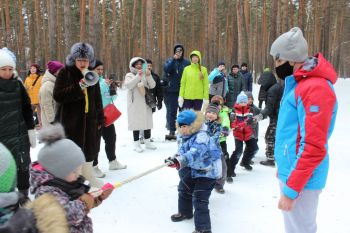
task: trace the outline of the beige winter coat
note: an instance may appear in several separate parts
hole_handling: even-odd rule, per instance
[[[47,70],[43,76],[39,93],[39,100],[41,108],[41,114],[42,126],[44,127],[48,125],[52,122],[53,122],[55,117],[56,103],[53,98],[53,91],[56,79],[57,78],[53,75]]]
[[[140,77],[137,73],[137,69],[131,66],[132,64],[139,60],[145,61],[139,57],[135,57],[131,59],[129,66],[131,72],[126,74],[125,78],[124,85],[128,90],[127,95],[127,104],[128,126],[128,130],[145,130],[153,128],[152,109],[146,105],[145,98],[144,94],[142,92],[142,88],[138,87],[143,84],[146,87],[151,89],[155,87],[156,84],[154,80],[151,75],[147,76]]]

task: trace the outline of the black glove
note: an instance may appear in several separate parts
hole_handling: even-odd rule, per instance
[[[157,104],[157,108],[159,111],[162,107],[162,101],[158,101]]]
[[[235,120],[236,114],[234,112],[230,112],[232,113],[229,113],[229,117],[231,123],[232,122]]]
[[[249,125],[250,125],[254,123],[254,118],[252,117],[248,117],[247,122],[246,120],[248,126]]]
[[[222,128],[222,136],[227,137],[229,134],[229,128],[225,126]]]
[[[180,169],[180,164],[178,160],[174,157],[168,157],[164,162],[168,164],[168,167],[175,168],[178,170]]]

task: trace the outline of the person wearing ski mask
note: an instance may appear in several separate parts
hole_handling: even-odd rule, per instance
[[[296,27],[279,36],[273,43],[270,52],[274,59],[276,72],[279,78],[285,81],[285,88],[281,101],[277,124],[276,135],[275,157],[277,165],[277,176],[279,180],[281,193],[278,206],[282,211],[284,217],[285,229],[287,233],[297,232],[302,233],[315,233],[317,229],[316,219],[319,196],[326,183],[329,165],[328,142],[334,128],[337,111],[337,100],[333,85],[337,82],[337,74],[332,65],[320,53],[308,58],[308,45],[300,28]]]

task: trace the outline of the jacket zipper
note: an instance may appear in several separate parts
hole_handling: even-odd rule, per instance
[[[284,152],[284,156],[287,157],[289,165],[290,164],[291,164],[290,158],[289,155],[288,146],[289,145],[285,144]]]

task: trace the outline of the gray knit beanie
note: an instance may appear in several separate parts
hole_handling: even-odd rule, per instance
[[[303,35],[302,31],[298,27],[294,27],[289,31],[281,35],[275,40],[271,46],[270,53],[275,59],[279,59],[287,61],[296,62],[303,62],[307,59],[308,55],[308,45]]]
[[[44,128],[39,132],[39,141],[45,143],[44,147],[39,151],[38,157],[38,161],[45,169],[47,171],[56,177],[63,179],[81,165],[85,163],[85,157],[80,147],[76,145],[73,141],[65,138],[63,127],[59,124],[54,124],[56,125],[51,125]]]

